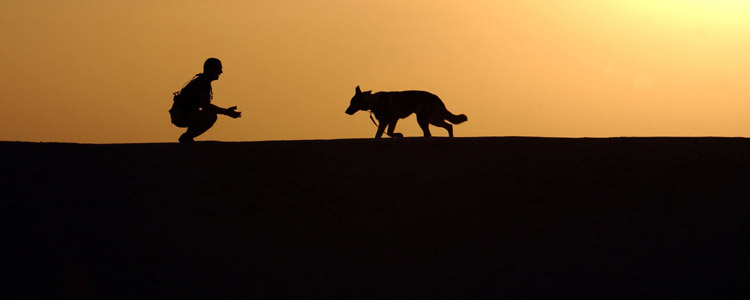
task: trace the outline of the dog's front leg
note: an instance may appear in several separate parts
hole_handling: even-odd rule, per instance
[[[388,123],[388,128],[387,132],[388,136],[392,137],[393,138],[402,138],[403,136],[403,134],[399,133],[394,133],[396,124],[398,120],[399,119],[394,119]]]
[[[377,139],[381,138],[383,133],[384,133],[385,129],[388,124],[387,122],[384,122],[381,120],[377,130],[375,138]]]

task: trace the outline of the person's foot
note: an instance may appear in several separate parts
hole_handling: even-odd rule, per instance
[[[179,143],[193,143],[194,141],[194,139],[190,137],[186,136],[184,135],[185,134],[181,135],[179,139],[178,138]]]

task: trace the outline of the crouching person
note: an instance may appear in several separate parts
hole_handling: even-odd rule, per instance
[[[211,82],[218,79],[222,73],[222,66],[220,60],[215,58],[210,58],[205,61],[203,68],[203,73],[198,74],[179,92],[175,94],[173,106],[170,110],[171,122],[178,127],[187,128],[187,131],[181,135],[178,139],[180,143],[189,143],[194,141],[194,138],[202,134],[212,127],[216,121],[219,113],[233,118],[237,118],[241,117],[241,113],[236,111],[237,107],[223,108],[217,106],[211,103],[212,97],[212,91]]]

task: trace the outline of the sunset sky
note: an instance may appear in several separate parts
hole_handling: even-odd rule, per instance
[[[139,0],[123,1],[77,0],[0,0],[0,103],[0,141],[107,143],[175,142],[183,130],[170,124],[171,95],[200,70],[206,57],[222,59],[225,73],[213,83],[215,104],[225,107],[236,105],[244,116],[238,120],[221,116],[214,127],[196,140],[244,141],[310,139],[371,138],[376,131],[366,112],[344,115],[356,85],[372,91],[427,90],[441,97],[451,112],[467,114],[469,121],[454,128],[457,137],[488,136],[608,137],[613,136],[750,136],[750,1],[740,0],[497,0],[439,1],[290,0],[268,1]],[[400,121],[396,129],[406,136],[422,136],[414,116]],[[446,136],[445,130],[433,127],[433,135]]]

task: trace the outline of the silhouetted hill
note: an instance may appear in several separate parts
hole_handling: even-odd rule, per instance
[[[737,138],[628,138],[592,139],[512,138],[403,139],[257,142],[233,143],[88,145],[2,142],[2,217],[4,236],[6,285],[2,298],[235,298],[435,298],[564,297],[577,296],[637,298],[744,298],[750,283],[748,249],[750,161],[750,140]]]

